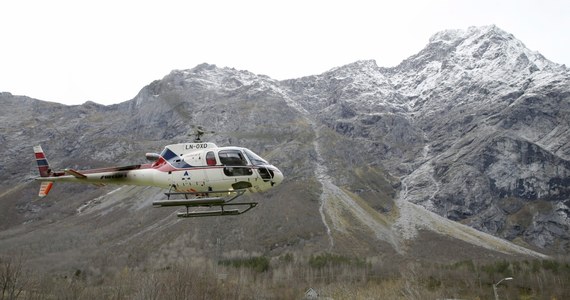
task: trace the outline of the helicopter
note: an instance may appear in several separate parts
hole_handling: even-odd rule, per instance
[[[41,182],[39,197],[46,197],[56,182],[67,182],[86,183],[98,185],[114,184],[121,185],[151,186],[167,189],[166,199],[152,202],[154,207],[186,206],[186,211],[176,214],[182,218],[237,215],[243,214],[256,206],[258,202],[234,202],[232,201],[246,193],[264,192],[280,184],[284,178],[283,173],[269,162],[247,148],[231,146],[219,147],[215,143],[201,141],[201,136],[209,132],[197,127],[194,142],[166,145],[161,153],[146,153],[146,157],[152,163],[84,170],[67,168],[60,171],[52,171],[41,145],[33,147],[40,176],[34,179]],[[190,210],[198,207],[206,207],[206,210]]]

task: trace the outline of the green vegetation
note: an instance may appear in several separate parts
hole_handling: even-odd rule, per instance
[[[246,268],[254,270],[258,272],[266,272],[269,268],[269,260],[267,257],[261,256],[262,257],[240,258],[230,259],[226,260],[222,260],[217,263],[220,265],[227,266],[231,266],[235,268]]]
[[[514,277],[510,281],[502,283],[497,289],[501,299],[570,299],[570,289],[566,286],[570,279],[570,258],[546,260],[503,260],[490,262],[462,261],[446,264],[422,262],[364,260],[366,259],[329,253],[316,254],[309,257],[299,257],[290,252],[277,257],[258,256],[199,262],[191,261],[166,266],[156,269],[125,268],[96,274],[89,270],[70,269],[68,274],[41,274],[24,268],[25,262],[18,258],[0,257],[1,300],[8,299],[301,299],[308,288],[316,289],[321,296],[337,299],[437,299],[453,298],[474,299],[493,299],[493,284],[506,277]]]

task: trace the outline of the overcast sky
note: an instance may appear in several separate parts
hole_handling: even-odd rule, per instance
[[[570,1],[500,1],[496,0],[458,1],[433,0],[429,1],[321,1],[301,0],[273,1],[269,0],[197,1],[184,0],[140,1],[103,0],[93,1],[66,1],[62,0],[14,1],[0,1],[0,90],[43,100],[71,104],[80,104],[89,100],[104,104],[116,103],[132,99],[145,85],[168,74],[172,69],[190,69],[203,62],[264,74],[279,80],[319,74],[335,67],[365,59],[374,59],[380,67],[394,66],[423,48],[432,34],[445,29],[457,29],[494,24],[512,34],[532,50],[538,51],[551,61],[570,66]]]

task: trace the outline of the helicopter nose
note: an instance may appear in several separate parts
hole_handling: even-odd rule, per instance
[[[283,181],[284,177],[283,173],[279,170],[280,169],[275,168],[274,173],[274,178],[273,176],[272,184],[273,186],[278,185]]]

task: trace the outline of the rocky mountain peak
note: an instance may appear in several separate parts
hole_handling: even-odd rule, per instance
[[[390,74],[393,83],[398,90],[408,98],[412,99],[423,98],[432,102],[436,100],[432,92],[449,85],[454,85],[467,89],[473,86],[483,86],[492,90],[499,84],[511,87],[504,90],[505,94],[518,93],[530,87],[544,86],[568,78],[569,72],[564,66],[552,62],[543,57],[540,53],[530,50],[520,41],[495,25],[481,27],[471,27],[465,30],[446,30],[435,34],[425,48],[417,54],[405,60],[396,67],[384,70],[385,74]],[[490,97],[476,97],[481,101]]]
[[[514,36],[511,34],[506,32],[495,25],[489,25],[487,26],[472,26],[466,29],[450,29],[441,31],[436,33],[429,39],[429,43],[433,43],[442,42],[449,44],[456,44],[470,38],[489,38],[496,37],[499,39],[514,39]]]
[[[539,53],[528,48],[511,34],[494,25],[478,27],[470,27],[464,30],[445,30],[437,33],[431,37],[427,46],[417,54],[405,60],[398,66],[397,70],[406,69],[416,71],[426,68],[427,64],[441,63],[443,68],[451,65],[462,68],[466,71],[477,70],[484,72],[491,70],[498,77],[508,76],[507,79],[513,79],[512,72],[522,73],[524,75],[528,75],[538,71],[545,70],[560,72],[565,71],[564,67],[548,60]]]
[[[231,88],[236,86],[249,85],[259,80],[266,80],[273,81],[268,76],[255,74],[246,70],[240,70],[228,67],[217,67],[216,65],[202,64],[194,68],[187,70],[181,70],[177,71],[179,75],[181,73],[186,80],[191,80],[195,78],[199,78],[203,80],[208,80],[215,83],[222,88]],[[234,85],[228,84],[230,80]]]
[[[536,51],[533,51],[527,48],[522,41],[518,40],[515,36],[501,29],[494,25],[481,27],[471,27],[463,31],[454,31],[460,32],[452,42],[456,47],[455,56],[467,62],[466,67],[477,67],[483,64],[494,64],[494,68],[520,72],[528,74],[544,70],[559,72],[568,71],[562,66],[552,62]],[[435,42],[440,34],[436,34],[432,38]]]
[[[178,103],[183,99],[190,99],[194,97],[192,94],[196,91],[201,90],[211,91],[217,94],[224,93],[222,94],[234,93],[240,89],[266,89],[269,83],[275,83],[276,81],[264,75],[258,75],[245,70],[238,70],[234,68],[222,67],[218,67],[213,64],[203,63],[191,69],[174,70],[160,80],[156,80],[142,89],[131,104],[137,107],[145,103],[152,102],[156,100],[164,99],[163,95],[168,94],[167,98],[171,98],[174,91],[178,94],[176,102]]]
[[[343,66],[334,68],[324,74],[333,74],[338,77],[339,76],[352,76],[356,73],[365,72],[374,72],[378,70],[377,64],[375,60],[360,60],[353,63],[348,64]]]
[[[162,79],[165,84],[182,87],[188,85],[197,85],[211,89],[234,89],[246,85],[250,85],[264,76],[259,76],[248,71],[225,67],[221,68],[214,65],[204,63],[191,69],[181,70],[174,70]]]

